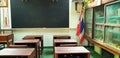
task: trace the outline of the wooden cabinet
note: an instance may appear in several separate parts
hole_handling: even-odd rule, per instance
[[[118,1],[105,5],[106,13],[106,21],[105,25],[106,23],[105,28],[105,43],[110,45],[111,46],[115,47],[115,48],[120,50],[120,1]]]
[[[91,21],[87,19],[90,17],[88,16],[92,16],[89,18],[93,18],[91,19],[92,21],[92,28],[91,28],[92,30],[91,35],[94,37],[89,36],[88,34],[88,30],[85,30],[85,36],[87,40],[103,49],[113,54],[113,55],[120,55],[120,1],[118,0],[119,1],[112,0],[106,1],[104,0],[100,6],[92,7],[93,8],[93,12],[92,14],[93,16],[90,15],[87,8],[86,13],[87,11],[85,18],[85,28],[89,29],[90,25],[90,24],[87,23]],[[116,56],[118,57],[120,56]]]
[[[102,4],[108,3],[111,2],[116,0],[102,0]]]

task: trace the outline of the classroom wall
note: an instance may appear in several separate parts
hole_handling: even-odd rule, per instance
[[[69,4],[69,28],[76,28],[77,25],[79,21],[79,14],[75,9],[75,2],[71,2],[73,1],[71,0],[69,2],[70,6]]]
[[[36,29],[38,28],[34,29],[35,28],[31,29],[18,29],[14,30],[14,34],[15,38],[14,36],[14,41],[18,40],[22,40],[22,38],[26,35],[32,35],[30,34],[37,35],[35,34],[43,35],[43,38],[44,46],[53,46],[53,35],[70,35],[72,39],[76,39],[75,32],[76,32],[75,29],[61,28],[40,28]]]
[[[45,36],[43,37],[44,39],[43,38],[44,42],[44,46],[53,46],[53,35],[70,35],[72,39],[76,39],[77,41],[77,38],[75,34],[76,34],[76,28],[79,18],[79,12],[78,14],[75,10],[75,6],[74,2],[71,1],[73,0],[70,0],[69,3],[70,4],[69,7],[69,28],[15,28],[17,29],[9,28],[13,30],[14,36],[14,41],[18,40],[22,40],[22,38],[26,35],[28,35],[35,34],[33,35],[38,34]]]

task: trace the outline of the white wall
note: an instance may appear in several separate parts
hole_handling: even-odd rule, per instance
[[[70,35],[72,39],[76,39],[75,32],[76,32],[75,29],[61,28],[34,28],[32,29],[25,29],[19,30],[21,29],[15,29],[14,32],[14,41],[18,40],[22,40],[22,38],[26,35],[35,34],[33,35],[40,34],[38,35],[43,35],[43,38],[44,46],[53,46],[53,35]]]
[[[79,13],[77,13],[77,11],[75,9],[75,2],[72,2],[72,0],[69,0],[69,5],[70,3],[69,8],[69,14],[70,12],[69,17],[69,28],[76,28],[79,20]]]

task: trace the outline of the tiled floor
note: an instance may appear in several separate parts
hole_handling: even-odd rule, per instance
[[[53,52],[53,48],[51,47],[47,48],[44,48],[43,55],[42,53],[41,58],[54,58]],[[90,58],[102,58],[102,56],[101,56],[94,51],[93,52],[93,48],[89,47],[86,48],[90,51]]]

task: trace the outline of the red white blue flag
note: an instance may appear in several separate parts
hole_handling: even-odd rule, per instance
[[[78,22],[77,29],[76,36],[79,36],[80,38],[80,44],[82,44],[84,40],[84,22],[82,14],[82,11],[80,14],[79,24]]]

